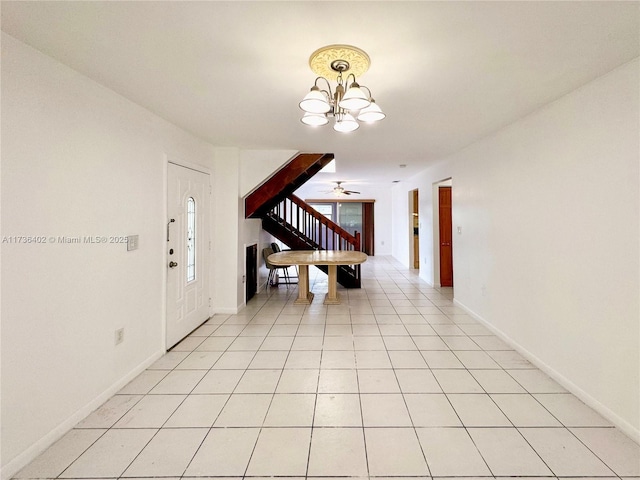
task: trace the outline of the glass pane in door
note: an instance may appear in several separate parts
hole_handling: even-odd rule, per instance
[[[194,197],[189,197],[187,201],[187,240],[186,244],[187,248],[187,282],[191,282],[195,280],[196,276],[196,247],[195,243],[196,239],[196,209]]]
[[[340,226],[354,236],[356,231],[362,233],[362,202],[345,202],[338,204],[338,212],[339,220],[338,222]]]
[[[329,220],[334,221],[333,211],[334,205],[333,203],[310,203],[309,205],[329,219]]]

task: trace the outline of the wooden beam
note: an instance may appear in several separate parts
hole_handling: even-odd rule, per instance
[[[245,218],[259,218],[286,197],[291,194],[312,177],[335,157],[330,153],[307,153],[298,155],[279,170],[259,187],[245,198]]]

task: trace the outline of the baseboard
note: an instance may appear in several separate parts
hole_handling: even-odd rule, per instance
[[[68,432],[76,425],[103,404],[120,390],[127,384],[150,366],[164,354],[164,349],[156,352],[141,363],[99,395],[28,448],[1,468],[0,475],[1,480],[8,480],[27,465]]]
[[[468,314],[481,323],[493,333],[519,353],[531,363],[542,371],[610,422],[637,443],[640,443],[640,431],[628,422],[556,370],[532,353],[512,339],[481,316],[456,299],[454,299],[454,304],[465,310]]]

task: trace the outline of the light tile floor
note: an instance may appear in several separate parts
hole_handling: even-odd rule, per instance
[[[453,304],[451,289],[431,289],[412,271],[404,269],[388,257],[372,257],[363,266],[363,289],[339,291],[344,304],[326,307],[321,304],[327,289],[326,276],[313,268],[314,303],[307,307],[293,305],[298,289],[281,286],[256,296],[239,314],[214,316],[19,473],[16,478],[223,477],[416,477],[640,477],[640,447]]]

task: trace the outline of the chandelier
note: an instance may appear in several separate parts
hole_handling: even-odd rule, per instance
[[[334,118],[334,130],[341,132],[350,132],[359,128],[359,122],[371,123],[381,120],[386,116],[375,102],[368,87],[358,84],[356,77],[361,75],[368,70],[370,63],[369,57],[363,50],[347,45],[330,45],[316,50],[309,59],[309,64],[313,72],[319,75],[308,93],[299,104],[300,108],[305,112],[301,120],[305,125],[316,126],[326,125],[329,121],[329,115]],[[335,78],[337,84],[332,91],[329,78]]]

